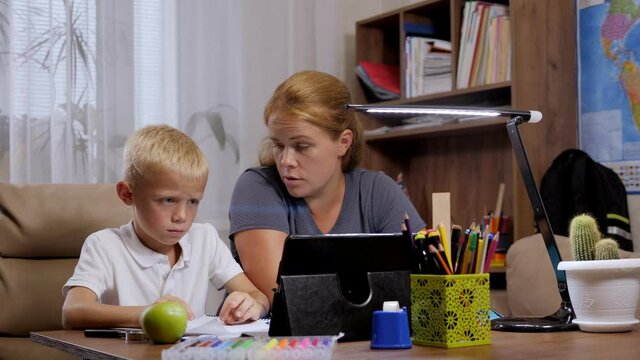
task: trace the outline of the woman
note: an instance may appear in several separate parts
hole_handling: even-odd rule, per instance
[[[382,173],[357,168],[364,146],[361,127],[353,110],[344,108],[350,101],[350,94],[345,84],[331,75],[314,71],[303,71],[293,75],[278,87],[265,108],[264,119],[269,135],[260,155],[261,167],[248,169],[238,178],[231,202],[230,213],[232,249],[237,252],[246,274],[251,280],[272,302],[278,268],[285,239],[289,234],[366,233],[385,233],[400,232],[400,225],[406,212],[417,230],[425,226],[414,207],[393,180]]]

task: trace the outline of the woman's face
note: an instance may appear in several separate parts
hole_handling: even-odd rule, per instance
[[[332,139],[328,133],[319,127],[305,121],[297,119],[276,119],[276,116],[271,116],[268,122],[268,128],[270,139],[273,144],[272,150],[278,171],[281,178],[291,196],[307,200],[323,196],[325,193],[334,191],[342,175],[341,160],[351,144],[352,140],[352,130],[345,130],[338,139]]]

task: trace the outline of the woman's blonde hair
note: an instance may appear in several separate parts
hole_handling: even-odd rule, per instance
[[[172,172],[189,181],[206,180],[208,175],[208,166],[206,158],[198,146],[189,136],[174,128],[166,125],[151,125],[137,131],[129,137],[125,145],[123,162],[124,174],[124,180],[134,185],[141,180],[161,173]]]
[[[353,134],[352,144],[345,154],[342,159],[342,171],[346,172],[358,166],[360,162],[364,145],[362,134],[362,127],[353,109],[347,109],[345,105],[351,102],[350,92],[344,83],[332,75],[316,71],[302,71],[291,76],[276,88],[264,111],[264,121],[267,126],[270,118],[275,116],[278,122],[294,119],[308,122],[325,130],[333,140],[337,140],[345,129],[350,129]],[[260,153],[260,164],[264,166],[272,166],[276,164],[272,153],[270,141],[266,138]]]

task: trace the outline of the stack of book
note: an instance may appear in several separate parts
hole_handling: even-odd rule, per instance
[[[464,88],[506,81],[510,81],[511,46],[510,22],[508,12],[508,6],[480,1],[467,1],[464,6],[460,42],[460,49],[457,73],[457,88]]]
[[[364,61],[360,61],[356,67],[356,73],[362,84],[369,101],[372,102],[398,99],[400,96],[400,75],[398,66],[372,62]]]
[[[448,91],[452,90],[451,42],[443,40],[417,36],[406,36],[405,41],[405,91],[406,97],[412,97]]]

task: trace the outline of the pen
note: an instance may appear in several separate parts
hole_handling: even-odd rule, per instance
[[[245,350],[249,348],[255,340],[253,338],[249,338],[249,339],[245,341],[242,345],[242,349]]]
[[[84,332],[85,337],[91,337],[112,338],[119,338],[124,337],[124,331],[115,329],[85,329]]]
[[[483,272],[488,272],[490,267],[491,261],[493,259],[499,240],[500,233],[498,231],[493,238],[487,253],[487,257],[485,261]]]
[[[455,274],[455,271],[459,254],[459,250],[461,245],[461,226],[453,224],[451,232],[451,265],[452,265],[451,269]]]
[[[439,235],[439,232],[436,231],[430,234],[434,241],[434,246],[437,248],[438,252],[442,258],[445,262],[445,267],[447,267],[451,273],[451,269],[449,266],[450,261],[448,258],[449,254],[447,254],[444,248]]]
[[[287,338],[283,338],[278,344],[279,349],[280,348],[283,348],[287,346],[288,344],[288,340]]]
[[[473,269],[473,273],[477,274],[482,272],[481,271],[482,267],[481,260],[482,262],[482,256],[484,249],[484,239],[479,237],[476,251],[475,262]]]
[[[274,348],[277,345],[278,341],[276,338],[272,338],[264,347],[266,350],[270,350]]]
[[[468,248],[469,260],[468,258],[469,262],[466,272],[467,274],[471,274],[474,272],[475,266],[476,252],[478,244],[478,240],[479,232],[474,231],[471,235],[471,239]]]
[[[505,189],[505,184],[500,182],[496,204],[496,206],[494,209],[494,213],[491,219],[491,223],[490,232],[494,233],[498,232],[501,215],[503,198]]]
[[[481,260],[479,265],[477,268],[477,273],[484,273],[485,264],[487,260],[488,253],[491,245],[493,241],[494,235],[490,233],[489,233],[484,241],[482,255],[480,259]]]
[[[245,341],[244,339],[240,339],[236,341],[231,347],[232,350],[237,348],[241,346]]]
[[[425,234],[419,233],[415,235],[414,240],[415,245],[416,245],[419,256],[419,273],[423,274],[427,274],[429,266],[428,265],[428,259],[427,250],[423,246],[425,238]]]
[[[472,232],[469,234],[469,238],[464,252],[462,265],[460,270],[460,274],[468,274],[469,269],[471,260],[475,252],[476,232]],[[473,252],[470,250],[473,246]]]
[[[427,239],[428,247],[430,253],[437,258],[439,264],[441,269],[441,274],[445,274],[450,275],[452,274],[448,267],[446,262],[442,256],[442,253],[444,253],[444,250],[440,251],[435,247],[439,243],[437,239],[439,236],[437,232],[433,232],[429,234]]]
[[[431,249],[429,247],[429,243],[425,235],[421,233],[419,239],[421,242],[421,246],[423,250],[423,255],[426,262],[426,265],[424,269],[424,274],[432,274],[436,275],[445,273],[444,269],[442,269],[440,264],[435,254],[436,253],[431,253]],[[437,251],[438,250],[433,247]]]
[[[420,255],[408,228],[406,218],[405,221],[401,222],[401,230],[402,234],[406,241],[409,253],[411,256],[411,273],[417,274],[420,273]]]
[[[305,348],[310,345],[311,340],[307,337],[305,337],[300,343],[299,347],[304,348]]]
[[[458,251],[456,263],[454,272],[457,274],[461,274],[465,255],[468,244],[470,229],[466,229],[464,234],[461,239],[462,243],[458,249]]]
[[[453,265],[451,261],[451,251],[449,242],[447,238],[447,230],[443,224],[444,223],[440,222],[437,227],[438,228],[439,238],[445,253],[447,262],[448,262],[449,268],[452,269]]]

